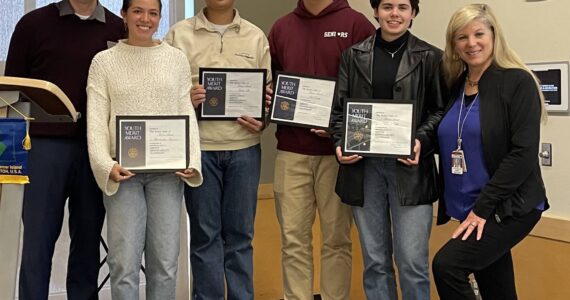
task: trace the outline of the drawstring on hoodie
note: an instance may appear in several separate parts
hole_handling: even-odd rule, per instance
[[[221,43],[220,54],[224,53],[223,52],[223,45],[224,47],[223,38],[223,34],[220,33],[220,41]]]

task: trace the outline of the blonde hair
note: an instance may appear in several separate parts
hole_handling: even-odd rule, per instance
[[[491,9],[487,4],[470,4],[456,11],[452,16],[449,22],[446,33],[446,42],[443,60],[443,65],[445,80],[450,88],[458,79],[468,66],[458,56],[455,50],[454,37],[457,32],[473,21],[477,20],[487,25],[489,29],[493,32],[493,64],[504,69],[514,68],[524,70],[532,76],[536,84],[541,101],[541,114],[544,121],[546,118],[546,112],[544,104],[544,96],[541,90],[539,81],[535,74],[524,64],[520,58],[509,45],[506,40],[502,29]]]

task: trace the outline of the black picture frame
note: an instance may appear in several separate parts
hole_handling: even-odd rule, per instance
[[[144,116],[140,115],[136,116],[116,115],[116,147],[115,158],[120,165],[130,170],[143,173],[152,172],[173,172],[186,169],[190,161],[190,150],[188,142],[190,129],[189,128],[189,116],[178,115],[166,116]],[[177,120],[181,122],[182,128],[178,134],[180,139],[184,139],[185,159],[184,165],[167,168],[146,168],[146,148],[145,140],[148,135],[146,132],[147,127],[146,124],[150,121],[162,121],[160,120],[168,121]],[[142,123],[144,128],[135,128],[130,130],[136,131],[139,130],[144,132],[137,133],[135,132],[128,133],[122,125],[128,123],[132,126],[140,126]],[[126,139],[127,134],[133,138]],[[141,166],[142,160],[145,161]]]
[[[196,110],[197,117],[200,121],[213,120],[235,120],[242,115],[229,116],[225,115],[226,92],[225,87],[225,81],[223,90],[208,90],[208,85],[204,85],[205,73],[218,73],[226,76],[220,76],[220,78],[227,78],[227,74],[232,73],[259,73],[263,81],[262,87],[259,92],[259,100],[261,104],[258,116],[255,115],[258,113],[251,113],[250,116],[257,120],[262,121],[265,119],[265,100],[267,81],[267,70],[259,68],[215,68],[199,67],[199,82],[203,85],[206,90],[206,98],[205,102],[199,105]],[[205,112],[205,110],[209,110],[209,113]]]
[[[306,128],[328,130],[330,126],[331,116],[334,100],[337,98],[338,86],[336,78],[323,76],[316,76],[287,72],[276,72],[274,79],[274,92],[272,96],[272,101],[269,113],[269,121],[273,123]],[[324,107],[328,107],[327,121],[319,124],[295,121],[296,101],[299,100],[293,97],[298,97],[298,88],[302,79],[313,79],[326,82],[330,82],[335,85],[332,90],[332,96],[329,103]],[[292,81],[298,79],[296,90],[291,91],[295,94],[290,97],[281,94],[280,91],[281,78],[288,78]]]
[[[343,104],[343,135],[341,148],[343,155],[348,156],[356,154],[365,157],[371,157],[408,158],[412,158],[414,155],[413,149],[415,145],[416,115],[416,102],[412,100],[373,99],[365,99],[347,98]],[[404,154],[384,152],[378,152],[371,149],[372,139],[374,135],[371,131],[374,129],[372,125],[374,108],[379,109],[383,105],[402,105],[411,106],[408,125],[410,128],[409,136],[410,138],[409,153]],[[350,115],[350,108],[362,109],[358,112],[361,114],[367,114],[363,116],[354,117],[354,113]],[[371,122],[359,124],[357,119],[365,119],[369,117]],[[368,129],[364,128],[362,129],[357,126],[368,124]],[[361,144],[368,142],[367,146]],[[352,146],[348,150],[347,146]],[[369,111],[364,110],[367,107]]]

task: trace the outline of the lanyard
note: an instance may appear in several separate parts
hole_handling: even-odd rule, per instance
[[[468,115],[470,112],[473,106],[479,97],[478,92],[475,98],[472,102],[467,110],[463,119],[464,120],[461,120],[462,110],[464,105],[465,99],[465,93],[463,90],[462,94],[461,103],[460,107],[459,112],[457,127],[458,138],[457,139],[457,146],[458,146],[457,150],[461,150],[462,138],[463,128]]]

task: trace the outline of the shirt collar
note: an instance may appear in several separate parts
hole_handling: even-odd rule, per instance
[[[56,5],[59,10],[59,15],[62,16],[70,15],[75,14],[75,12],[69,1],[70,0],[63,0],[59,2]],[[96,20],[105,23],[105,11],[103,6],[98,1],[95,9],[91,16],[86,20]]]
[[[203,8],[196,16],[195,28],[198,30],[199,29],[205,29],[211,31],[215,31],[212,27],[211,29],[210,23],[207,19],[204,12],[206,8]],[[239,30],[241,26],[241,18],[237,9],[234,9],[234,17],[232,21],[229,25],[227,29],[233,28],[235,31],[239,32]]]

